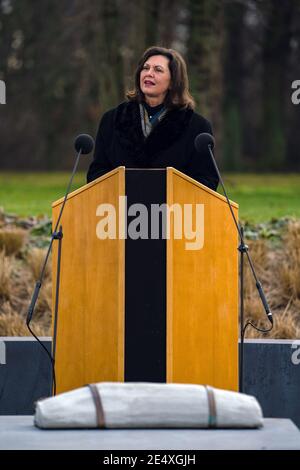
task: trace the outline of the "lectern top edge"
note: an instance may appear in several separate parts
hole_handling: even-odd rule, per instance
[[[199,187],[210,194],[226,203],[227,203],[226,199],[224,196],[209,188],[203,184],[188,176],[184,173],[172,167],[162,168],[125,168],[125,166],[120,166],[115,169],[105,174],[91,182],[75,190],[68,195],[68,200],[80,193],[99,183],[99,182],[111,177],[116,174],[127,171],[145,170],[152,171],[163,170],[167,170],[167,173],[173,173],[177,175],[195,185]],[[53,208],[62,203],[64,198],[62,197],[52,203],[52,208]],[[231,205],[238,210],[239,206],[235,201],[230,200]]]
[[[67,199],[69,199],[86,190],[104,180],[111,177],[112,176],[123,171],[125,171],[125,167],[123,166],[119,166],[113,170],[103,175],[89,183],[88,183],[81,187],[75,190],[69,194]],[[52,208],[53,208],[62,203],[64,198],[62,197],[52,203]]]
[[[167,167],[167,170],[170,171],[175,174],[195,185],[199,187],[210,194],[221,200],[227,204],[227,202],[226,198],[222,195],[201,183],[190,177],[184,173],[172,167]],[[239,205],[235,202],[231,200],[230,201],[231,205],[236,208],[238,209]]]

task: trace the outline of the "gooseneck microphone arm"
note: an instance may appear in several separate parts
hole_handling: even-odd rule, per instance
[[[273,316],[265,296],[263,288],[256,274],[255,269],[246,244],[244,242],[244,238],[240,227],[237,221],[231,205],[224,185],[222,177],[219,171],[214,158],[211,146],[209,144],[209,150],[215,169],[217,173],[225,196],[231,212],[232,216],[240,238],[241,244],[245,251],[253,276],[255,280],[256,286],[258,291],[267,316],[272,325],[273,323]]]
[[[212,162],[219,179],[221,185],[234,222],[239,235],[242,246],[245,248],[245,251],[256,285],[258,291],[267,316],[272,325],[273,323],[273,316],[265,296],[262,285],[258,279],[255,270],[252,260],[249,253],[247,245],[245,244],[243,235],[236,218],[226,191],[224,183],[221,175],[215,160],[212,149],[214,148],[214,137],[210,134],[202,133],[197,136],[195,140],[195,146],[197,151],[201,151],[206,145],[208,147]]]
[[[61,219],[64,208],[73,180],[74,176],[76,172],[79,161],[81,154],[81,149],[77,156],[75,164],[73,170],[64,198],[56,224],[53,233],[52,233],[50,242],[44,262],[41,271],[39,278],[36,283],[34,292],[31,301],[28,311],[26,323],[29,324],[32,318],[36,302],[37,301],[44,277],[47,264],[50,253],[52,248],[53,242],[57,235],[57,229]]]
[[[52,233],[49,245],[39,277],[36,283],[27,314],[26,323],[28,329],[48,355],[51,360],[54,390],[54,395],[55,393],[56,386],[54,364],[54,358],[48,350],[31,329],[30,325],[33,315],[36,303],[38,299],[40,290],[42,286],[47,264],[51,251],[54,240],[59,240],[59,248],[58,271],[59,273],[61,246],[61,241],[63,236],[62,231],[62,226],[57,232],[63,212],[71,187],[75,173],[76,173],[81,154],[87,154],[91,152],[94,146],[94,140],[87,134],[81,134],[76,139],[74,145],[77,152],[77,156],[69,182],[66,191],[64,198],[54,230]],[[56,294],[57,297],[55,305],[57,311],[58,292],[59,288],[57,285]]]
[[[244,340],[246,329],[250,325],[260,332],[269,332],[273,327],[273,317],[264,293],[263,288],[256,274],[252,260],[248,251],[248,247],[244,241],[243,230],[238,223],[234,213],[221,175],[215,160],[213,153],[214,143],[214,139],[212,135],[207,133],[202,133],[197,136],[195,140],[195,147],[198,152],[209,150],[210,156],[215,170],[219,178],[220,183],[232,216],[235,225],[240,238],[240,244],[238,248],[241,254],[240,263],[241,272],[240,273],[240,317],[241,325],[240,329],[241,339],[240,362],[239,387],[240,392],[243,392],[243,374],[244,352]],[[252,274],[254,278],[259,295],[267,316],[271,324],[270,328],[266,329],[260,329],[249,320],[244,327],[244,301],[243,292],[244,278],[243,271],[244,261],[243,263],[244,254],[246,254]]]

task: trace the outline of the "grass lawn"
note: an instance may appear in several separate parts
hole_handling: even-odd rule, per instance
[[[261,222],[280,217],[289,216],[300,218],[300,174],[225,174],[224,179],[230,199],[236,201],[240,207],[239,213],[241,219],[253,222]],[[4,208],[5,212],[18,214],[24,216],[44,214],[51,215],[51,203],[64,195],[70,175],[66,172],[52,173],[25,173],[1,172],[0,177],[0,206]],[[74,179],[73,190],[85,184],[85,173],[78,173]],[[219,186],[219,192],[222,192]]]
[[[241,219],[257,223],[287,216],[300,218],[300,174],[225,174],[224,181],[230,198],[239,204],[239,215]],[[218,191],[221,193],[220,185]]]
[[[51,214],[51,206],[52,202],[62,197],[65,193],[70,176],[68,172],[48,173],[28,173],[0,172],[0,206],[4,208],[5,212],[17,214],[22,216],[39,215],[47,214],[49,217]],[[85,183],[85,173],[79,173],[74,177],[72,191]]]

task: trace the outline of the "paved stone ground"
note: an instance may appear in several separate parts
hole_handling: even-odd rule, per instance
[[[166,449],[173,450],[278,450],[300,450],[300,432],[290,419],[264,419],[264,428],[253,430],[223,430],[167,429],[93,430],[41,430],[33,426],[33,416],[0,416],[0,450],[15,450],[47,450],[117,450],[162,450]]]

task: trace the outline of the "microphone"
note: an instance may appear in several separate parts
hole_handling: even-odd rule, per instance
[[[239,226],[233,211],[224,185],[222,177],[219,170],[212,151],[215,145],[215,139],[211,134],[207,133],[202,133],[197,135],[194,141],[194,145],[197,152],[207,151],[208,149],[215,169],[217,173],[232,216],[240,238],[242,247],[247,256],[252,273],[255,280],[257,289],[265,311],[268,318],[271,324],[273,325],[273,317],[269,306],[264,293],[263,288],[257,277],[252,260],[251,260],[247,245],[245,245],[243,235],[241,230]]]
[[[213,149],[215,145],[215,140],[213,136],[211,134],[207,133],[202,133],[198,135],[197,135],[194,142],[195,147],[197,152],[199,152],[207,150],[207,148],[209,145],[211,149]]]
[[[81,134],[76,137],[76,138],[74,142],[75,151],[80,152],[81,150],[81,154],[89,154],[93,149],[94,145],[94,141],[92,137],[90,135],[86,134]]]

